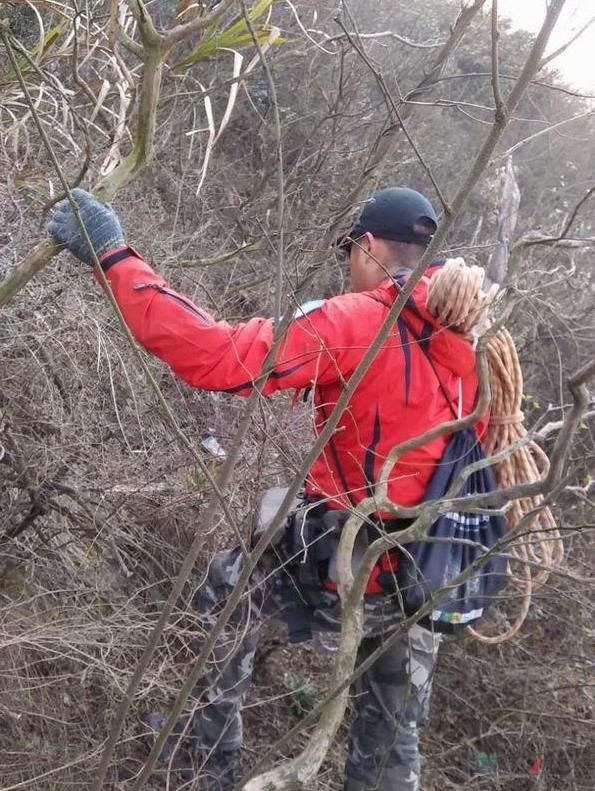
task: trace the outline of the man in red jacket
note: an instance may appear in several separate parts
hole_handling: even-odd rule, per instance
[[[137,340],[195,388],[249,395],[257,381],[264,396],[281,389],[312,390],[316,433],[320,431],[348,380],[372,342],[412,268],[419,262],[438,222],[430,202],[418,192],[405,188],[388,188],[377,192],[365,203],[358,220],[342,246],[350,260],[352,292],[329,299],[310,302],[298,308],[266,372],[261,369],[273,342],[274,320],[259,317],[233,326],[218,320],[174,290],[126,242],[114,210],[80,189],[73,192],[93,248],[127,323]],[[441,385],[465,415],[472,411],[477,388],[474,353],[470,342],[438,324],[425,308],[428,283],[439,264],[429,267],[341,416],[337,429],[310,469],[305,484],[305,497],[323,514],[339,514],[372,494],[386,456],[394,446],[452,418]],[[418,791],[420,779],[418,728],[427,710],[432,671],[439,637],[415,625],[356,681],[354,702],[356,716],[351,731],[345,779],[345,791]],[[241,702],[250,680],[257,629],[248,630],[234,659],[229,661],[229,646],[220,645],[221,671],[203,681],[206,702],[194,717],[194,731],[211,777],[209,789],[227,791],[234,787],[234,767],[242,741]],[[449,438],[440,437],[401,456],[389,475],[388,496],[405,507],[419,504]],[[397,597],[386,592],[380,582],[382,569],[376,569],[368,587],[365,609],[366,625],[358,662],[382,644],[383,635],[401,619]],[[207,625],[238,577],[241,556],[235,549],[214,558],[197,604]],[[68,201],[61,203],[49,226],[51,235],[82,260],[93,265],[93,257]],[[321,596],[307,603],[312,625],[335,628],[339,617],[331,579],[320,573]],[[255,616],[260,615],[262,601],[256,598],[250,605]],[[333,559],[320,566],[329,572]]]

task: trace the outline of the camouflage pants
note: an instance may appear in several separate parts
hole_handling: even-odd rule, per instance
[[[351,730],[345,774],[345,791],[417,791],[420,787],[420,761],[418,747],[418,727],[426,719],[429,703],[432,675],[440,637],[419,626],[414,626],[393,643],[352,685],[352,699],[355,717]],[[263,613],[279,612],[280,604],[273,584],[263,584],[264,573],[258,572],[254,577],[250,596],[244,598],[217,644],[207,673],[196,690],[197,706],[191,727],[199,749],[210,752],[240,750],[243,740],[241,710],[244,696],[250,684],[259,629]],[[216,554],[194,602],[205,629],[212,624],[238,579],[242,566],[242,556],[238,549]],[[393,633],[397,619],[386,612],[386,597],[378,597],[378,608],[368,603],[365,609],[364,637],[359,648],[357,664],[361,663]],[[330,607],[319,620],[313,612],[313,628],[338,631],[338,618],[329,617]]]

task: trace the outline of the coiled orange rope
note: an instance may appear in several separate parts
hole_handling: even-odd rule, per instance
[[[513,529],[527,514],[533,514],[528,521],[523,535],[514,541],[509,550],[519,559],[520,575],[514,573],[509,565],[509,579],[520,591],[522,603],[513,624],[502,633],[494,636],[483,635],[471,626],[466,629],[480,641],[493,644],[503,642],[517,633],[525,619],[529,609],[532,591],[546,581],[551,570],[559,566],[563,558],[563,546],[559,530],[549,508],[543,506],[543,495],[513,500],[507,515],[509,529]],[[484,446],[488,457],[513,445],[526,436],[521,408],[523,391],[523,379],[517,352],[512,337],[503,329],[492,334],[487,343],[487,355],[490,376],[491,410]],[[463,334],[483,335],[489,328],[487,312],[498,290],[498,285],[492,286],[487,292],[483,291],[484,270],[476,266],[467,266],[461,258],[449,260],[430,280],[427,305],[430,312],[444,325]],[[549,470],[549,460],[541,448],[532,440],[494,466],[498,488],[504,488],[542,480]]]

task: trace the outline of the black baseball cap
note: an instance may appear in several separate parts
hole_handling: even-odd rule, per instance
[[[343,237],[337,246],[349,250],[353,241],[368,232],[379,238],[421,245],[427,247],[437,227],[437,216],[429,200],[414,189],[403,187],[388,187],[375,192],[365,203],[355,224],[347,236]],[[431,230],[427,233],[416,232],[414,225],[422,220]]]

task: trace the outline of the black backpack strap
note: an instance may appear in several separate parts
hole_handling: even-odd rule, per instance
[[[434,362],[431,356],[429,348],[429,343],[431,335],[426,338],[423,338],[415,332],[410,323],[403,317],[409,331],[417,342],[421,350],[424,354],[432,369],[441,390],[456,420],[460,416],[455,406],[453,401],[437,370]]]

